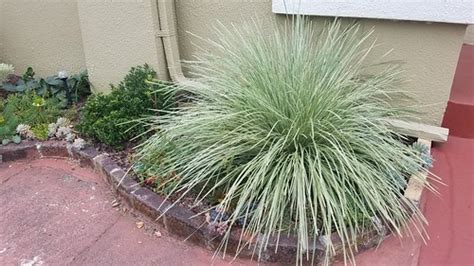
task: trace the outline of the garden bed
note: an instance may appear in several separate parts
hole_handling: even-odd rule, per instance
[[[162,197],[149,189],[140,185],[132,174],[127,174],[126,170],[118,164],[109,154],[100,152],[95,148],[90,146],[82,150],[78,150],[65,142],[57,141],[36,142],[32,141],[25,141],[20,144],[11,144],[0,147],[0,162],[4,163],[21,159],[36,159],[44,157],[54,157],[69,158],[75,160],[83,167],[90,167],[97,171],[101,176],[123,200],[136,210],[153,219],[160,217],[156,222],[162,225],[170,233],[212,250],[214,250],[219,246],[221,239],[220,235],[208,227],[204,215],[196,216],[196,213],[181,205],[173,205]],[[296,237],[281,236],[278,242],[276,238],[271,238],[268,247],[260,257],[261,261],[270,262],[294,263],[297,252],[297,241]],[[357,253],[376,246],[391,232],[381,224],[377,230],[370,230],[357,235]],[[324,257],[326,239],[330,237],[336,249],[335,258],[342,255],[342,242],[334,232],[331,236],[320,236],[308,252],[315,251],[316,261],[320,262]],[[239,252],[240,257],[252,257],[253,248],[238,246],[242,231],[236,227],[232,232],[228,242],[227,251],[233,253]],[[414,178],[410,178],[404,196],[410,200],[419,204],[423,187]],[[420,139],[418,141],[430,147],[432,142]],[[418,173],[425,178],[426,174]],[[278,252],[275,251],[278,245]]]
[[[112,86],[110,94],[96,94],[91,96],[80,111],[79,120],[75,126],[70,124],[71,119],[57,117],[61,112],[57,107],[47,120],[42,117],[49,106],[71,107],[76,97],[72,97],[65,73],[58,73],[57,77],[35,80],[32,69],[3,83],[4,88],[19,94],[8,98],[3,110],[3,143],[34,139],[55,141],[39,143],[29,141],[18,146],[6,145],[0,151],[3,161],[48,156],[69,157],[97,170],[131,206],[163,224],[168,231],[211,249],[256,258],[261,261],[302,264],[306,262],[327,264],[340,255],[346,263],[353,262],[353,254],[376,245],[390,232],[399,232],[412,220],[419,221],[422,228],[425,220],[417,205],[424,187],[435,190],[426,179],[432,162],[429,152],[430,143],[421,139],[443,140],[445,136],[441,131],[429,136],[421,135],[434,129],[418,125],[393,119],[413,119],[411,109],[393,105],[388,102],[400,94],[398,66],[389,64],[376,73],[367,75],[366,68],[381,65],[366,58],[374,46],[363,45],[371,33],[360,34],[358,24],[345,29],[338,20],[324,28],[320,36],[322,41],[314,42],[311,22],[299,17],[284,31],[276,31],[271,40],[263,39],[258,27],[248,25],[241,29],[228,30],[217,42],[209,42],[224,53],[215,55],[203,55],[201,64],[192,64],[196,75],[191,86],[153,80],[155,72],[147,65],[132,68],[121,83]],[[79,150],[85,142],[71,142],[78,135],[93,141],[97,146]],[[189,95],[190,104],[179,104],[177,95]],[[411,138],[404,138],[402,134],[419,137],[420,144],[412,145]],[[128,149],[138,143],[132,153]],[[240,37],[251,33],[250,39]],[[27,85],[32,88],[22,94]],[[69,140],[69,144],[57,140]]]

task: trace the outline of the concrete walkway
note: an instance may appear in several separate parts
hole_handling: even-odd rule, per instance
[[[189,243],[174,239],[147,221],[123,211],[123,206],[115,206],[113,194],[100,178],[88,169],[80,168],[69,161],[52,159],[43,159],[34,161],[20,161],[9,164],[4,163],[0,165],[0,265],[113,265],[211,265],[228,265],[230,260],[213,259],[213,253]],[[233,265],[250,265],[247,261],[236,260]],[[144,221],[143,228],[140,224]]]

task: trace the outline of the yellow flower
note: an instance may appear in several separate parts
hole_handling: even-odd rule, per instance
[[[33,103],[32,105],[36,107],[44,106],[45,105],[45,101],[42,97],[36,96],[34,100],[33,99]]]

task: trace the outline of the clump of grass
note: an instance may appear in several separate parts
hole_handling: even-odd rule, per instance
[[[192,102],[166,114],[152,117],[149,122],[158,132],[138,147],[138,156],[147,166],[146,171],[152,175],[174,178],[173,192],[197,194],[197,202],[217,191],[224,191],[225,195],[220,203],[220,209],[231,212],[220,249],[225,250],[230,231],[241,218],[245,218],[242,231],[255,241],[252,247],[258,256],[266,248],[269,238],[286,233],[296,235],[298,240],[298,263],[314,259],[314,253],[308,252],[309,247],[320,238],[336,232],[344,243],[345,262],[352,261],[356,234],[368,229],[378,229],[380,220],[397,234],[402,234],[402,228],[411,220],[416,221],[417,228],[421,233],[425,219],[414,204],[403,197],[403,190],[407,184],[406,177],[418,171],[413,162],[421,163],[423,158],[400,140],[404,137],[391,130],[385,119],[409,117],[408,109],[390,105],[391,98],[400,93],[400,70],[397,66],[368,61],[367,57],[375,45],[369,41],[370,32],[362,32],[356,23],[343,28],[338,20],[327,25],[319,33],[305,17],[295,16],[268,36],[258,24],[250,23],[240,27],[217,27],[218,39],[209,43],[217,52],[213,54],[203,52],[191,66],[197,79],[190,85],[177,86],[177,90],[189,92]],[[326,254],[330,255],[336,251],[330,238],[326,238]],[[242,239],[242,248],[249,243]]]

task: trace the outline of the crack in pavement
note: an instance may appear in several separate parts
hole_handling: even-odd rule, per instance
[[[8,181],[13,177],[23,173],[24,172],[31,169],[32,168],[34,167],[32,166],[25,168],[21,170],[18,172],[12,174],[6,177],[5,178],[5,179],[0,182],[0,185],[2,185],[6,183]]]
[[[76,254],[69,262],[70,263],[74,262],[75,260],[79,258],[85,253],[91,249],[108,231],[117,224],[117,223],[122,217],[123,216],[118,216],[116,220],[101,233],[89,244]]]

